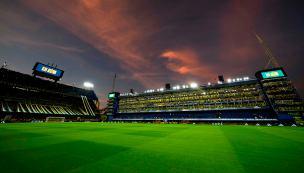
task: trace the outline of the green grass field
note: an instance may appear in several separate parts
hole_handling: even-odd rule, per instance
[[[298,127],[282,127],[228,126],[166,124],[145,124],[89,123],[24,123],[14,124],[0,124],[0,172],[6,172],[103,172],[109,172],[113,173],[120,172],[242,172],[304,172],[304,128]]]

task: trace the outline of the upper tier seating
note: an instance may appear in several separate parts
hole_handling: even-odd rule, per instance
[[[183,91],[174,93],[170,93],[150,95],[144,95],[129,97],[120,97],[118,112],[131,112],[159,110],[170,110],[193,109],[222,108],[252,107],[259,106],[266,106],[262,96],[260,96],[260,91],[256,85],[249,86],[239,86],[227,88],[203,90],[191,91]]]
[[[23,88],[31,90],[35,90],[40,91],[49,92],[57,94],[60,94],[74,96],[86,96],[88,99],[97,100],[99,99],[97,97],[93,90],[89,90],[75,87],[58,83],[55,83],[51,81],[45,80],[40,78],[36,78],[30,75],[24,74],[14,71],[3,68],[1,68],[0,71],[0,84],[1,84]]]

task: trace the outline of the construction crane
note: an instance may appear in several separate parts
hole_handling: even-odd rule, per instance
[[[273,68],[278,68],[280,67],[272,54],[266,45],[262,40],[255,32],[253,29],[253,31],[254,33],[257,38],[259,43],[263,49],[265,53],[269,60],[269,61],[265,68],[266,69],[268,68],[269,64],[272,64]]]
[[[116,70],[114,77],[112,88],[111,92],[114,92],[114,88],[116,79],[116,75],[117,71]]]

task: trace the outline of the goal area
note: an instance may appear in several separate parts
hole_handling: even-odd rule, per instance
[[[66,117],[46,117],[46,122],[64,122],[65,118]]]

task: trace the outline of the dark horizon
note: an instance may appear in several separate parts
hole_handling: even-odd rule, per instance
[[[75,83],[77,87],[83,87],[83,82],[90,82],[94,84],[94,88],[103,108],[106,104],[108,94],[111,90],[115,72],[117,71],[115,90],[124,93],[129,92],[131,88],[136,92],[143,92],[148,89],[165,88],[165,83],[171,83],[171,86],[193,83],[204,84],[217,82],[218,75],[224,75],[224,80],[243,77],[254,77],[255,72],[266,66],[268,59],[253,33],[252,28],[260,36],[274,56],[279,65],[283,67],[299,94],[304,98],[304,78],[300,75],[304,63],[303,38],[304,32],[303,11],[301,2],[271,1],[246,1],[236,0],[219,2],[209,1],[143,1],[139,0],[111,1],[96,0],[92,1],[79,0],[71,2],[58,0],[48,1],[36,1],[2,0],[0,4],[0,51],[1,63],[7,62],[8,68],[22,73],[31,74],[33,66],[37,61],[46,64],[58,64],[57,68],[65,71],[61,83],[71,85]]]

